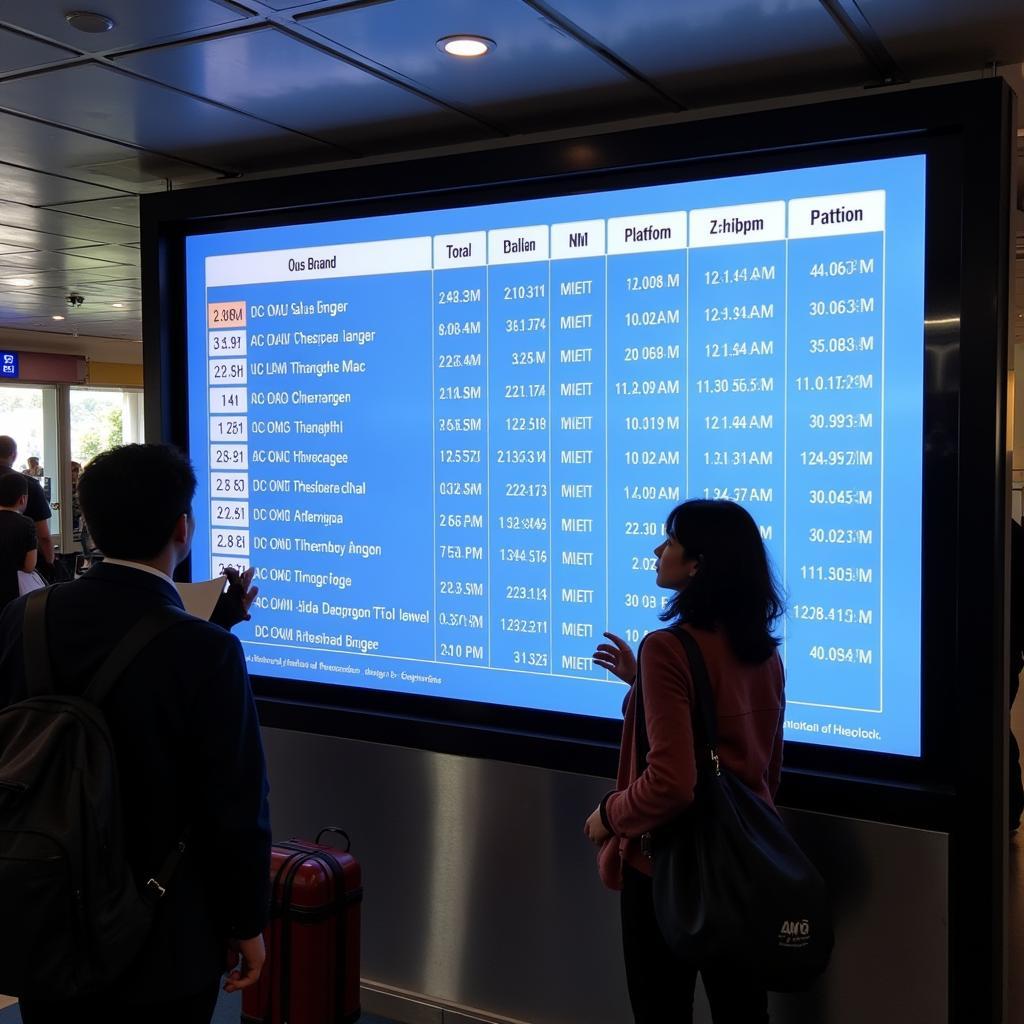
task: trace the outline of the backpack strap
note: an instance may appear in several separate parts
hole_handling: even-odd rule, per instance
[[[122,675],[146,646],[169,627],[190,617],[184,610],[169,605],[155,609],[140,620],[111,652],[93,677],[83,696],[94,704],[101,705],[108,696]]]
[[[50,588],[37,589],[29,594],[26,601],[23,625],[23,640],[24,662],[27,696],[32,697],[49,694],[54,690],[51,659],[46,632],[46,611]]]

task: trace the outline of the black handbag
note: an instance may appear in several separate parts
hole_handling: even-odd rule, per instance
[[[693,804],[674,821],[645,837],[653,865],[653,896],[656,918],[665,941],[679,959],[698,964],[711,960],[740,963],[769,990],[798,991],[808,988],[828,965],[834,941],[830,904],[824,881],[790,834],[777,811],[720,764],[717,753],[717,715],[705,663],[695,638],[680,626],[667,630],[681,642],[689,662],[696,701],[692,714],[698,780]],[[645,769],[649,750],[639,669],[635,699],[638,770]]]

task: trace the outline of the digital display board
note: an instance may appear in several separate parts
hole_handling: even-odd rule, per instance
[[[256,567],[260,593],[252,622],[236,627],[253,674],[613,719],[620,717],[625,686],[594,666],[589,656],[606,628],[635,644],[652,629],[668,595],[654,586],[654,554],[669,509],[689,497],[727,498],[745,505],[760,526],[789,607],[780,631],[787,676],[787,740],[915,756],[921,752],[921,557],[925,156],[915,155],[728,177],[186,237],[189,447],[199,480],[192,575],[217,574],[225,564]]]

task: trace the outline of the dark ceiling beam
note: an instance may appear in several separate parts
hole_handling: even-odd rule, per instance
[[[888,85],[904,82],[909,80],[885,46],[858,6],[856,0],[819,0],[821,5],[833,19],[850,40],[860,51],[865,60],[878,74],[879,84]]]
[[[685,110],[686,107],[594,37],[564,15],[556,10],[545,0],[521,0],[525,5],[531,8],[552,25],[581,44],[618,70],[622,74],[654,92],[672,108],[679,111]]]

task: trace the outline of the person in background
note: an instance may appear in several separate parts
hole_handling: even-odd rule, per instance
[[[185,615],[144,649],[102,706],[119,768],[127,857],[137,879],[149,878],[186,830],[192,838],[157,910],[153,928],[128,971],[107,990],[71,1001],[21,1000],[20,1011],[25,1024],[102,1021],[106,1024],[209,1024],[227,949],[231,952],[226,991],[240,990],[257,982],[265,956],[262,934],[269,908],[270,833],[266,769],[257,715],[240,642],[217,625]],[[81,693],[120,639],[152,609],[183,606],[170,577],[190,551],[194,525],[191,508],[196,482],[193,468],[183,453],[164,445],[129,445],[98,455],[82,473],[79,489],[82,511],[107,558],[78,579],[52,590],[47,609],[54,677],[61,693]],[[0,614],[0,708],[25,698],[24,628],[25,599],[19,599]],[[250,577],[233,580],[237,595],[236,619],[245,617],[254,594]]]
[[[37,555],[36,531],[33,521],[23,514],[27,503],[28,491],[28,480],[23,474],[7,472],[0,476],[0,611],[19,595],[18,571],[31,572],[35,569]]]
[[[88,531],[82,517],[78,489],[79,481],[82,468],[80,463],[76,461],[70,461],[70,478],[72,510],[72,537],[74,544],[80,546],[84,554],[90,554],[90,547],[88,543]]]
[[[28,482],[28,498],[25,513],[35,524],[39,556],[37,567],[45,575],[54,562],[54,547],[49,525],[52,514],[49,504],[36,478],[25,476]],[[6,472],[17,472],[12,468],[17,458],[17,443],[9,436],[0,434],[0,475]]]
[[[21,471],[27,476],[38,479],[44,477],[44,470],[40,465],[39,458],[34,456],[28,457],[26,467]]]
[[[730,962],[685,963],[676,959],[658,930],[653,900],[651,863],[641,848],[642,835],[671,823],[694,802],[697,777],[692,710],[696,699],[689,663],[681,643],[667,629],[647,634],[639,649],[639,664],[650,753],[642,772],[637,764],[636,697],[637,660],[628,644],[613,633],[595,650],[594,661],[631,686],[626,702],[616,788],[606,795],[585,823],[585,835],[600,847],[599,872],[606,887],[621,891],[622,937],[629,995],[636,1024],[692,1024],[696,974],[702,975],[715,1024],[767,1024],[767,994],[744,966]],[[675,592],[661,618],[690,632],[700,646],[716,701],[720,762],[771,806],[781,775],[785,676],[772,629],[784,609],[756,523],[741,506],[724,500],[691,500],[672,509],[665,526],[666,538],[656,549],[658,586]]]

